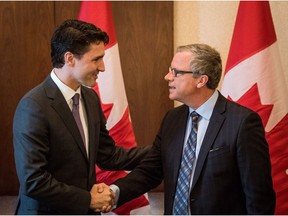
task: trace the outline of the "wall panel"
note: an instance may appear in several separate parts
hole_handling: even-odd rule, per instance
[[[164,79],[173,56],[173,2],[135,1],[124,1],[126,2],[115,1],[112,5],[115,25],[118,39],[121,62],[125,85],[131,116],[138,145],[145,145],[152,144],[163,116],[168,109],[173,107],[173,102],[168,99],[168,86]]]
[[[0,39],[1,54],[0,63],[0,84],[1,88],[0,95],[0,105],[1,109],[0,114],[0,180],[0,195],[5,195],[16,194],[18,191],[18,181],[16,176],[12,138],[12,122],[15,109],[21,97],[33,86],[43,80],[47,73],[50,67],[49,56],[50,55],[49,48],[50,35],[53,28],[53,2],[22,2],[0,2],[0,30],[1,28]]]
[[[80,5],[81,5],[81,1],[56,1],[55,4],[55,25],[57,25],[63,22],[64,20],[69,19],[77,19],[79,11]]]

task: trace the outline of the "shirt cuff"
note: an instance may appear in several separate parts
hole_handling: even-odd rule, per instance
[[[115,195],[115,199],[114,206],[112,208],[113,211],[117,206],[118,201],[120,193],[120,190],[118,186],[113,184],[109,186],[112,191],[113,191]]]

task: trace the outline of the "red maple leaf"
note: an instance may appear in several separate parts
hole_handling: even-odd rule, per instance
[[[288,197],[288,134],[287,136],[288,130],[288,113],[271,131],[266,132],[266,138],[269,145],[271,163],[272,167],[273,185],[276,192],[276,209],[275,213],[276,215],[280,214],[283,215],[288,213],[288,201],[287,203]]]
[[[255,84],[244,94],[243,94],[241,98],[240,97],[238,101],[234,101],[258,113],[260,116],[262,120],[264,127],[264,129],[266,125],[270,116],[271,112],[273,108],[273,105],[263,105],[261,102],[259,94],[258,86],[259,85]],[[229,98],[227,99],[232,100],[230,96],[227,97]]]
[[[271,131],[265,133],[266,139],[268,143],[269,147],[270,157],[272,168],[273,187],[276,193],[276,209],[275,214],[287,214],[288,212],[288,154],[288,113]],[[259,114],[265,127],[267,123],[271,113],[273,105],[265,105],[261,104],[258,88],[257,84],[255,84],[236,102],[240,104],[253,110]],[[231,97],[227,96],[229,100],[232,100]]]
[[[125,148],[131,148],[136,146],[137,145],[134,133],[132,124],[130,121],[130,117],[129,110],[128,106],[127,106],[120,120],[109,130],[109,134],[114,140],[116,144],[121,146]],[[114,105],[113,103],[109,104],[104,104],[101,99],[99,88],[97,83],[94,88],[95,92],[99,95],[100,100],[102,109],[107,120],[109,117],[111,112]]]

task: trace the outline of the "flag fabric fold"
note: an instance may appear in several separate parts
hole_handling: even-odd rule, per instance
[[[131,148],[137,145],[136,142],[130,117],[127,98],[126,96],[121,66],[118,45],[117,39],[115,31],[110,2],[106,1],[82,1],[78,18],[80,20],[92,23],[107,33],[110,39],[108,44],[105,48],[105,54],[104,58],[105,68],[105,72],[100,75],[98,79],[97,84],[94,89],[100,97],[102,108],[107,121],[107,128],[110,134],[116,142],[116,145],[120,145],[126,148]],[[147,195],[145,194],[127,203],[113,211],[114,214],[124,215],[135,214],[151,214],[150,207]],[[98,183],[103,182],[109,185],[117,179],[127,175],[126,171],[104,171],[97,167],[96,166],[97,180]]]
[[[265,131],[267,141],[269,146],[272,168],[273,187],[276,193],[276,205],[275,214],[288,214],[288,135],[288,107],[287,86],[285,80],[285,75],[282,68],[276,35],[269,3],[268,1],[240,1],[233,34],[228,57],[221,91],[223,95],[230,99],[255,111],[261,116]]]

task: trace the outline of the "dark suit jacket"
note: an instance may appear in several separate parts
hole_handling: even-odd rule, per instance
[[[191,214],[273,214],[275,206],[275,194],[272,187],[271,168],[268,145],[267,144],[261,120],[258,114],[233,102],[229,101],[220,94],[212,114],[199,154],[194,175],[190,197],[190,203]],[[157,186],[164,177],[164,191],[165,195],[164,204],[165,214],[173,214],[173,205],[179,169],[181,161],[184,138],[186,127],[186,123],[189,110],[185,104],[168,112],[163,120],[153,146],[150,152],[137,168],[130,173],[126,178],[114,182],[120,189],[119,205]]]
[[[97,94],[91,89],[82,86],[82,95],[84,102],[87,116],[89,136],[89,156],[88,158],[77,126],[70,109],[62,94],[49,75],[45,81],[26,94],[20,101],[15,113],[13,127],[15,159],[17,172],[20,183],[19,200],[17,211],[18,214],[87,214],[89,209],[90,201],[90,188],[96,183],[95,164],[99,165],[102,169],[115,170],[121,169],[128,170],[133,169],[146,154],[146,149],[138,151],[137,149],[125,150],[119,147],[116,147],[106,128],[106,121]]]

